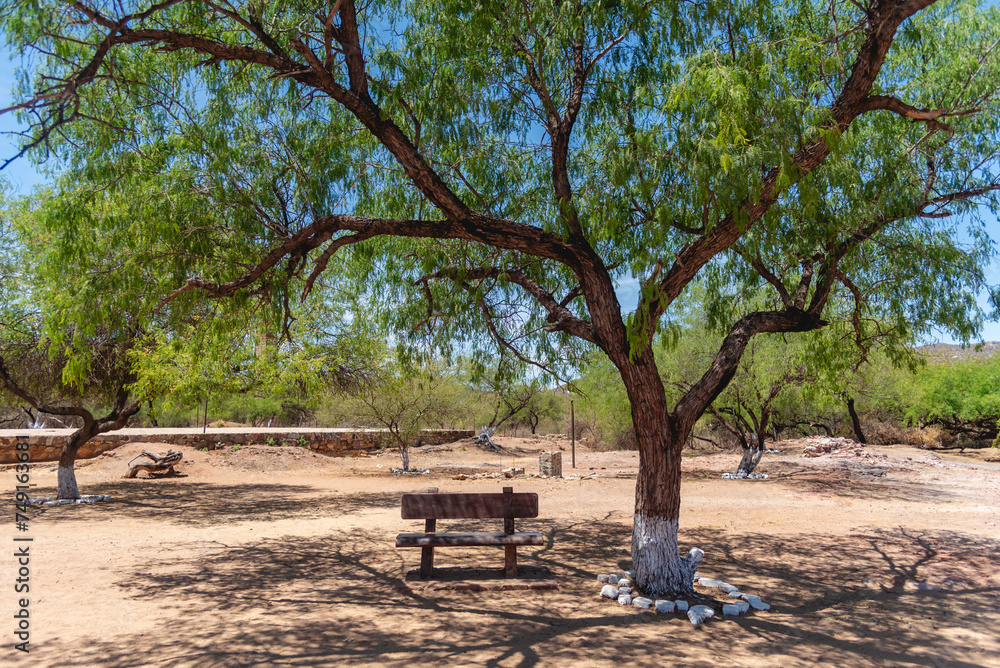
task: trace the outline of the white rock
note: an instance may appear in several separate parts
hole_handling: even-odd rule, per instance
[[[627,570],[623,572],[625,576],[631,579],[635,579],[635,571],[633,570]]]
[[[628,587],[618,587],[618,591],[619,595],[627,595],[625,594],[631,595],[633,592],[632,588]]]
[[[692,607],[687,611],[687,615],[692,624],[697,625],[710,618],[714,617],[714,610],[710,607],[703,605],[697,605]]]
[[[749,611],[750,606],[749,603],[743,600],[739,600],[733,603],[738,609],[740,614],[743,614]]]
[[[621,578],[622,577],[618,574],[609,574],[608,578],[608,582],[611,584],[617,584],[617,583]]]
[[[684,612],[689,610],[689,606],[688,601],[682,600],[675,601],[676,610],[680,612]]]
[[[635,597],[632,601],[632,605],[639,608],[646,609],[651,608],[653,604],[653,600],[643,597]]]
[[[604,583],[608,583],[609,581],[609,576],[606,574],[601,574],[597,576],[598,581]]]
[[[627,578],[621,578],[617,583],[619,587],[632,587],[634,583],[633,579]]]
[[[623,594],[618,596],[618,602],[620,605],[627,606],[631,605],[633,599],[630,594]]]
[[[616,599],[619,595],[618,588],[613,585],[609,584],[603,587],[600,593],[601,596],[613,599]]]
[[[725,582],[717,579],[701,577],[698,583],[706,587],[718,588],[727,593],[734,591],[738,588]]]
[[[738,616],[740,613],[738,606],[734,604],[723,604],[723,616]]]
[[[741,592],[737,591],[732,591],[728,593],[728,597],[731,598],[743,598],[744,595]]]
[[[746,601],[750,607],[751,607],[755,610],[760,610],[762,611],[771,609],[770,608],[769,604],[764,603],[759,596],[751,595],[746,596]]]
[[[671,613],[675,612],[676,607],[674,601],[660,599],[655,602],[655,608],[656,612],[661,613]]]

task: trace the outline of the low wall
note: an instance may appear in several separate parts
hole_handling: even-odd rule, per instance
[[[351,430],[295,429],[275,430],[265,429],[213,428],[204,431],[200,429],[125,429],[97,436],[82,447],[77,455],[78,459],[91,458],[129,442],[146,442],[188,446],[199,449],[213,450],[233,445],[297,445],[326,456],[352,456],[363,455],[383,447],[392,440],[387,430]],[[17,461],[17,443],[27,443],[31,462],[57,461],[62,447],[73,431],[68,429],[6,430],[0,432],[0,464],[11,464]],[[473,437],[473,430],[422,430],[420,440],[425,445],[440,444]]]

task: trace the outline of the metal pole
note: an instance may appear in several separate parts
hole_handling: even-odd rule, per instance
[[[575,469],[576,468],[575,461],[575,416],[574,403],[571,399],[571,467]]]

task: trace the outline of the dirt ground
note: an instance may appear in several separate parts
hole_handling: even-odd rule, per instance
[[[390,474],[400,459],[394,451],[367,458],[332,459],[294,447],[251,446],[208,453],[185,448],[180,477],[121,479],[128,461],[143,448],[166,452],[164,444],[132,444],[77,466],[83,493],[112,495],[105,503],[32,509],[29,532],[14,531],[14,470],[0,470],[6,540],[2,570],[0,665],[77,666],[489,665],[888,666],[1000,666],[1000,465],[997,450],[938,454],[906,447],[871,447],[804,458],[805,441],[778,443],[758,468],[769,480],[721,480],[738,462],[735,453],[701,454],[685,458],[681,534],[683,550],[697,545],[707,552],[699,572],[763,597],[772,610],[693,626],[683,615],[658,615],[599,598],[596,575],[628,568],[636,453],[578,452],[574,470],[566,440],[499,439],[510,451],[498,456],[468,442],[414,449],[411,464],[431,470],[428,476]],[[518,529],[543,531],[546,545],[518,550],[522,566],[549,568],[558,591],[433,591],[408,589],[404,579],[419,563],[419,551],[394,549],[396,533],[422,530],[420,522],[400,520],[400,494],[433,486],[447,492],[499,491],[504,484],[539,494],[540,518],[518,522]],[[17,653],[11,620],[17,605],[13,537],[30,537],[30,654]],[[517,465],[537,474],[538,452],[562,448],[565,479],[455,479]],[[438,566],[496,567],[503,563],[500,548],[439,549]],[[39,464],[32,467],[33,496],[54,495],[55,465]],[[481,522],[439,522],[439,530],[486,528]]]

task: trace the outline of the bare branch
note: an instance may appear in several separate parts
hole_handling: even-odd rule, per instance
[[[462,270],[458,268],[442,268],[418,280],[446,279],[458,282],[491,278],[507,280],[521,287],[539,303],[548,312],[547,321],[554,324],[556,329],[569,333],[591,343],[596,343],[596,337],[591,324],[578,318],[564,305],[556,301],[553,295],[542,287],[539,283],[519,270],[489,267],[469,270]]]

